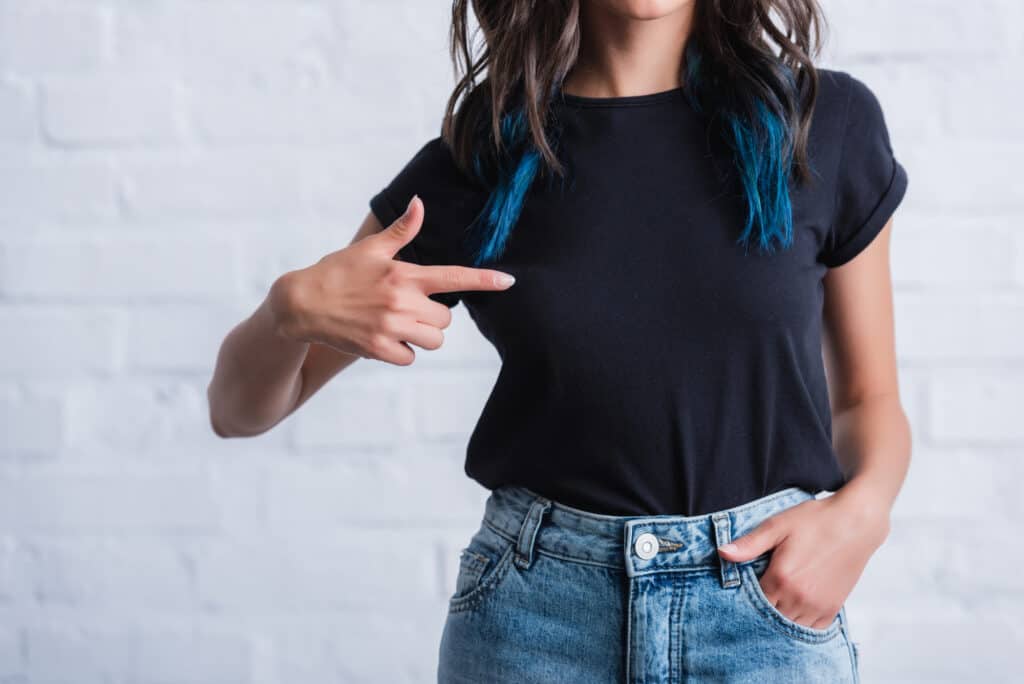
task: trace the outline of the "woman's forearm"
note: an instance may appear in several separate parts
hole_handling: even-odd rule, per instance
[[[384,229],[372,213],[368,213],[350,245],[322,257],[313,265],[283,274],[271,286],[268,295],[253,314],[230,331],[221,345],[208,392],[211,426],[219,436],[246,436],[264,433],[293,412],[338,373],[362,357],[405,366],[416,360],[412,345],[431,350],[442,346],[444,329],[452,322],[450,307],[429,297],[436,292],[503,291],[515,280],[499,270],[453,265],[420,265],[401,261],[395,256],[415,237],[423,223],[424,203],[414,196],[404,214]]]
[[[289,414],[302,390],[302,367],[310,345],[279,334],[272,306],[272,298],[269,294],[255,311],[227,334],[220,348],[214,372],[207,390],[211,424],[215,432],[222,437],[255,435],[268,430]]]
[[[839,412],[834,416],[833,429],[837,452],[848,477],[847,483],[835,494],[853,503],[854,507],[868,515],[888,514],[905,479],[909,466],[912,442],[910,426],[897,394],[887,394],[866,399]]]

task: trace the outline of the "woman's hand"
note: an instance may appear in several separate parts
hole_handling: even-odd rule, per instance
[[[312,266],[284,274],[272,285],[268,300],[278,334],[296,341],[321,343],[350,354],[408,366],[416,358],[410,343],[426,349],[438,349],[443,341],[443,329],[449,325],[452,317],[449,307],[428,297],[431,293],[473,290],[505,290],[515,281],[512,277],[499,271],[450,265],[424,266],[396,260],[394,255],[417,235],[422,224],[424,213],[423,201],[414,196],[403,215],[389,226],[323,258]]]
[[[829,497],[805,501],[768,518],[750,532],[718,548],[721,558],[737,562],[751,560],[772,549],[771,561],[759,581],[764,593],[783,615],[802,625],[823,629],[832,623],[860,576],[870,557],[884,541],[889,531],[889,509],[844,496],[840,490]]]

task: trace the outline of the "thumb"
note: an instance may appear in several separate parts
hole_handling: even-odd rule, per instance
[[[717,547],[719,554],[726,560],[736,562],[743,562],[757,557],[779,544],[785,536],[781,529],[780,521],[769,518],[746,534],[736,538],[729,543]]]
[[[378,234],[379,241],[386,244],[389,255],[393,258],[401,249],[415,238],[421,228],[425,211],[423,201],[415,194],[410,201],[404,213],[400,216],[385,229]]]

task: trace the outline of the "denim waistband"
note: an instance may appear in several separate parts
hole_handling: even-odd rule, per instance
[[[717,553],[717,547],[751,531],[765,519],[789,507],[816,497],[812,492],[798,487],[789,487],[734,507],[696,516],[657,515],[651,516],[613,516],[583,511],[549,499],[525,487],[505,485],[492,490],[486,502],[483,523],[516,545],[516,557],[521,566],[527,567],[535,551],[570,561],[624,570],[629,577],[661,572],[682,571],[720,566],[724,586],[739,584],[739,575],[734,563],[724,561]]]

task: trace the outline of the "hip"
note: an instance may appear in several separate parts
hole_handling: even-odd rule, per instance
[[[770,553],[740,564],[718,557],[716,547],[750,531],[769,516],[815,497],[808,491],[793,486],[734,507],[696,516],[614,516],[597,514],[567,506],[522,487],[503,486],[491,491],[480,526],[463,550],[441,641],[438,676],[440,682],[627,682],[637,684],[688,682],[857,682],[857,657],[843,606],[830,625],[821,629],[799,624],[779,612],[761,592],[758,579],[767,567]]]

